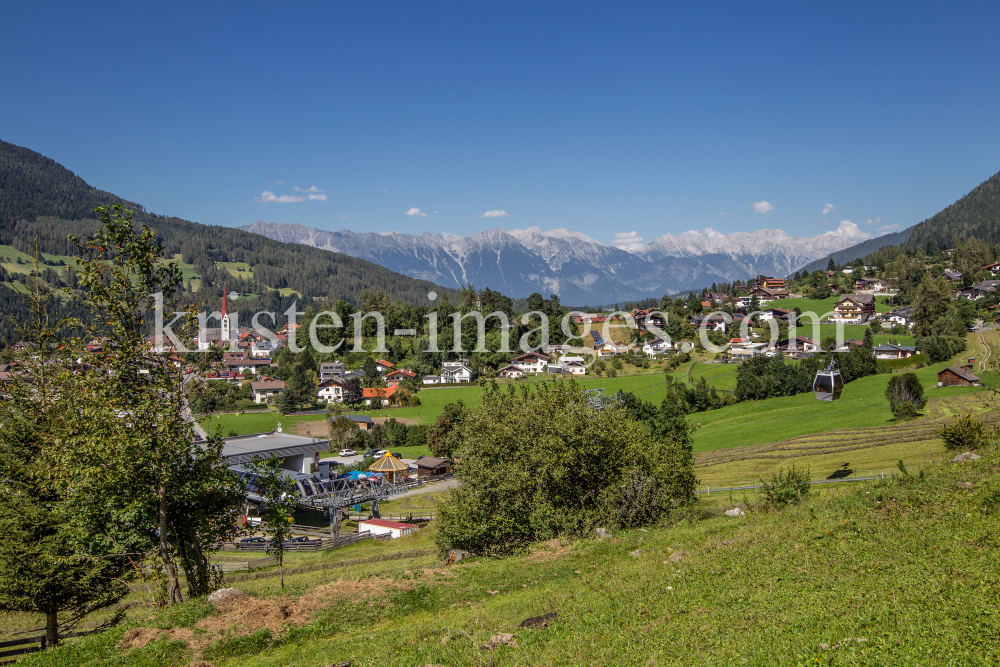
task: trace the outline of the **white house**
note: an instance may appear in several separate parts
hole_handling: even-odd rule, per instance
[[[441,383],[441,377],[438,375],[425,375],[422,380],[422,384],[430,385],[439,384]]]
[[[270,359],[280,346],[277,343],[266,340],[264,341],[255,341],[251,343],[250,352],[251,357],[261,359]]]
[[[586,375],[586,366],[580,361],[572,361],[566,362],[566,358],[564,356],[562,366],[562,371],[564,374],[579,375]]]
[[[319,402],[334,403],[340,403],[343,399],[343,380],[336,378],[331,378],[320,383],[317,392],[317,398]]]
[[[647,356],[654,357],[676,348],[673,341],[661,340],[647,342],[643,345],[642,350]]]
[[[370,519],[359,522],[358,532],[363,532],[367,531],[372,535],[390,535],[392,539],[397,539],[416,531],[417,527],[413,525],[381,519]]]
[[[500,378],[511,379],[520,379],[525,374],[521,368],[513,364],[509,364],[498,371],[498,375]]]
[[[912,318],[912,308],[900,308],[888,314],[886,321],[891,325],[898,325],[908,327]]]
[[[526,373],[533,373],[537,374],[546,372],[549,361],[549,356],[538,352],[532,352],[518,356],[511,360],[511,363],[519,367]]]
[[[251,391],[253,395],[255,403],[260,404],[266,403],[269,398],[279,395],[285,388],[285,382],[278,380],[269,380],[263,381],[251,382]]]
[[[440,383],[466,383],[471,382],[472,374],[472,369],[464,365],[447,364],[442,370],[440,377]]]

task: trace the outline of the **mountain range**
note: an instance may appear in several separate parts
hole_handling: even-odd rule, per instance
[[[448,234],[358,233],[348,230],[326,231],[293,223],[256,222],[239,228],[279,241],[304,244],[370,261],[412,277],[456,288],[467,284],[494,289],[518,299],[534,293],[559,295],[563,303],[574,305],[602,305],[684,292],[709,286],[713,283],[748,279],[761,274],[783,276],[817,259],[857,243],[857,229],[851,225],[810,238],[795,238],[780,230],[768,229],[730,234],[689,232],[676,236],[668,233],[638,248],[627,250],[604,244],[581,233],[560,229],[544,231],[536,227],[522,230],[491,229],[466,236]]]

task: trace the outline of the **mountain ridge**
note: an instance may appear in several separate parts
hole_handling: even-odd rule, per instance
[[[489,287],[518,298],[534,292],[559,294],[564,304],[604,304],[674,294],[720,282],[749,279],[759,274],[783,275],[827,253],[852,245],[847,234],[856,233],[856,228],[848,228],[807,238],[794,238],[782,230],[768,229],[726,235],[693,233],[665,234],[633,251],[606,245],[586,235],[563,228],[545,231],[537,227],[509,230],[494,228],[466,236],[438,233],[407,234],[403,232],[357,233],[347,229],[329,231],[297,224],[259,221],[238,228],[285,242],[295,242],[366,259],[411,276],[455,287],[468,283]]]

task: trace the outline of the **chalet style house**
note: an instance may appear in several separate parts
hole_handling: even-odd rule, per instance
[[[550,357],[547,355],[537,352],[532,352],[518,356],[511,360],[511,364],[519,367],[526,373],[542,374],[546,372]]]
[[[326,380],[321,381],[317,390],[317,397],[318,401],[328,403],[341,403],[343,400],[343,386],[345,381],[339,377],[333,377]]]
[[[830,319],[832,321],[839,321],[847,323],[855,323],[860,324],[866,322],[875,312],[874,294],[850,294],[842,296],[836,305]]]

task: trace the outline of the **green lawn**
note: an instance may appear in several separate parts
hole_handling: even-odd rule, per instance
[[[878,375],[856,380],[846,385],[840,399],[835,402],[816,401],[812,393],[741,403],[718,410],[688,415],[689,422],[702,424],[694,434],[695,452],[705,452],[719,449],[780,441],[788,438],[838,429],[889,425],[892,416],[883,393],[891,375]],[[936,388],[937,372],[949,366],[953,362],[944,362],[915,371],[925,387],[927,397],[951,396],[986,391],[983,387],[962,387]],[[978,374],[988,384],[995,386],[1000,382],[994,371]]]
[[[274,431],[279,422],[284,432],[293,433],[295,424],[304,421],[324,420],[327,416],[322,414],[297,416],[288,416],[282,415],[276,411],[246,412],[242,414],[226,414],[203,417],[199,421],[203,427],[213,432],[220,428],[224,437],[229,435],[231,431],[238,435],[247,435]]]

